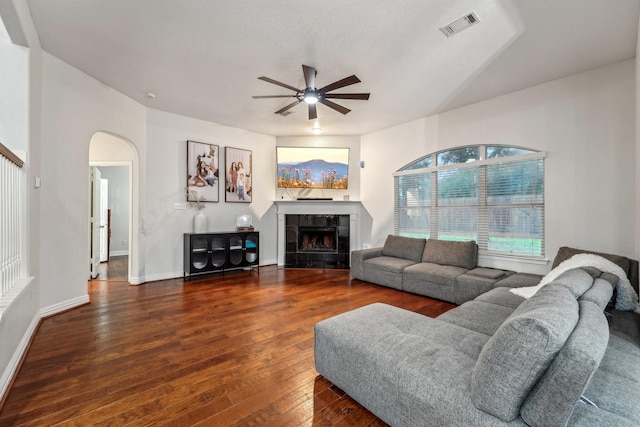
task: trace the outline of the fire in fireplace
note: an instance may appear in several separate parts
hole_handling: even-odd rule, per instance
[[[298,232],[298,252],[322,252],[337,253],[337,227],[299,227]]]

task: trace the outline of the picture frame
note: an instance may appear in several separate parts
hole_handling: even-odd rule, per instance
[[[219,164],[219,146],[212,144],[188,140],[187,143],[187,202],[219,202],[220,177]]]
[[[252,180],[252,151],[230,147],[225,147],[225,175],[226,179],[225,190],[225,202],[251,203],[253,191]]]

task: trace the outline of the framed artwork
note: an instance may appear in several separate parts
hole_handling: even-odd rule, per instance
[[[226,175],[225,198],[225,202],[239,202],[250,203],[252,199],[252,152],[249,150],[240,149],[229,147],[225,147],[225,171]]]
[[[219,196],[220,180],[219,173],[219,146],[211,144],[193,141],[187,141],[187,202],[219,202]]]

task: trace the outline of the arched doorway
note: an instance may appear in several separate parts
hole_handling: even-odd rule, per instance
[[[130,283],[140,282],[135,278],[138,264],[137,253],[137,236],[133,232],[137,209],[137,186],[134,185],[138,171],[137,153],[133,144],[122,137],[105,132],[96,132],[90,140],[89,155],[90,202],[89,211],[89,222],[91,226],[89,242],[90,269],[89,276],[93,279],[126,281]],[[99,197],[101,193],[109,192],[103,197]]]

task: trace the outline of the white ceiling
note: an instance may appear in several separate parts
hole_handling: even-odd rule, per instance
[[[316,124],[308,119],[304,103],[291,109],[295,113],[285,117],[273,113],[288,103],[288,99],[252,99],[252,95],[292,94],[290,90],[256,79],[265,76],[303,89],[302,63],[316,68],[318,88],[355,73],[363,82],[334,92],[371,92],[370,101],[335,100],[353,111],[344,116],[322,105],[318,107],[319,125],[327,135],[359,135],[514,91],[568,75],[635,57],[640,0],[327,0],[316,2],[305,0],[27,0],[43,49],[117,90],[152,108],[271,135],[309,135]],[[474,10],[482,22],[447,39],[438,28]],[[147,99],[146,92],[156,93],[155,99]]]

